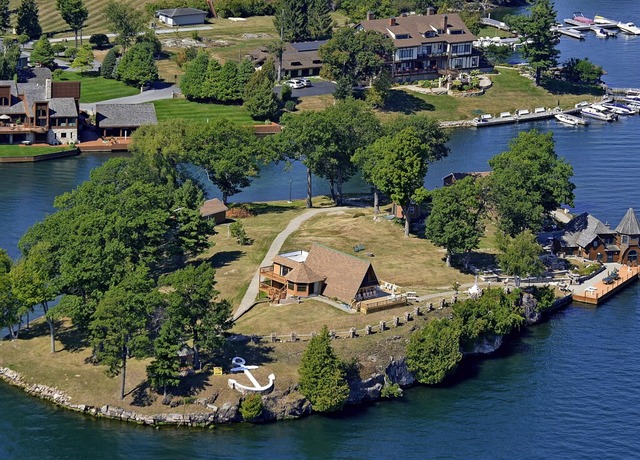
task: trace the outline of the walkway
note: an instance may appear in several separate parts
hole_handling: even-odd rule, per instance
[[[233,318],[235,320],[251,309],[254,305],[259,292],[259,267],[270,265],[275,257],[280,251],[282,246],[287,238],[300,227],[300,225],[309,219],[321,213],[332,212],[343,212],[350,209],[349,207],[334,207],[330,208],[314,208],[292,219],[284,230],[276,236],[261,263],[257,269],[244,296],[238,307],[234,313]]]

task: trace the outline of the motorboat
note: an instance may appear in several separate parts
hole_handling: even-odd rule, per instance
[[[585,17],[581,12],[576,12],[574,13],[573,14],[573,18],[574,20],[583,24],[589,25],[593,25],[595,22],[593,19]]]
[[[563,113],[559,113],[554,115],[556,119],[560,122],[570,125],[576,126],[577,125],[587,125],[588,123],[587,121],[579,117],[572,115]]]
[[[604,121],[615,121],[619,118],[616,114],[600,110],[592,106],[582,107],[581,112],[584,116]]]
[[[621,31],[627,34],[634,35],[640,35],[640,28],[636,26],[633,22],[623,23],[624,22],[620,22],[616,25]]]
[[[619,102],[603,102],[601,105],[610,111],[619,115],[635,115],[637,112],[637,110]]]
[[[617,25],[619,21],[612,20],[607,18],[600,15],[595,15],[593,19],[595,24],[603,25],[608,26],[617,26]]]
[[[608,38],[617,36],[617,33],[609,30],[607,30],[601,27],[593,27],[593,29],[597,37],[602,38]]]

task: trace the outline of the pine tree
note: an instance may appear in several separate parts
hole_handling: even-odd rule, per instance
[[[32,39],[39,37],[43,33],[39,21],[39,10],[35,0],[23,0],[17,10],[17,22],[16,31],[18,35],[25,35]]]
[[[11,24],[10,23],[10,0],[0,0],[0,31],[4,32],[10,28]]]
[[[307,22],[307,1],[293,0],[281,0],[280,4],[276,8],[276,13],[274,19],[274,24],[277,30],[282,32],[282,37],[284,41],[297,42],[308,40],[309,36]]]
[[[55,54],[51,45],[51,44],[45,35],[42,35],[38,41],[34,45],[33,51],[31,53],[30,59],[32,63],[46,67],[53,67]]]
[[[299,387],[301,392],[311,403],[314,411],[323,412],[333,412],[343,407],[349,395],[349,389],[342,363],[336,355],[331,345],[328,329],[325,325],[318,336],[312,338],[303,354],[299,371],[300,376]]]
[[[245,88],[244,105],[252,118],[259,120],[273,120],[278,116],[279,108],[279,103],[278,98],[273,89],[273,81],[269,77],[268,72],[262,71],[256,72]]]
[[[100,71],[101,76],[108,79],[114,79],[116,75],[114,75],[117,63],[117,55],[116,48],[111,48],[107,53],[102,64]]]
[[[180,348],[180,329],[170,321],[166,321],[163,325],[158,336],[154,342],[154,359],[147,367],[147,374],[150,385],[157,391],[162,391],[165,397],[167,394],[167,388],[174,387],[179,384],[180,363],[178,357],[178,352]]]
[[[219,102],[226,103],[237,101],[242,99],[242,92],[237,81],[238,67],[234,61],[226,61],[218,73],[217,71],[214,75],[215,87],[213,98]]]
[[[249,58],[244,58],[238,66],[237,77],[237,83],[239,90],[241,96],[244,91],[245,86],[255,72],[254,66],[252,62]]]
[[[205,70],[204,78],[201,77],[201,99],[208,100],[215,99],[218,90],[217,88],[219,77],[222,67],[216,59],[213,58],[208,61],[208,65]]]
[[[207,53],[203,51],[200,51],[195,58],[186,64],[185,74],[182,77],[180,81],[180,88],[185,97],[190,100],[200,100],[205,99],[203,89],[204,81],[209,65],[209,57]]]
[[[331,35],[333,23],[330,13],[331,9],[328,0],[310,0],[309,3],[307,19],[307,30],[310,39],[319,40],[329,38]]]

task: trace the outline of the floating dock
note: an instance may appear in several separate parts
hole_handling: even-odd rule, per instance
[[[585,35],[582,33],[576,28],[552,27],[551,30],[567,36],[573,38],[582,40],[585,39]]]
[[[606,270],[580,287],[574,287],[573,299],[575,302],[592,305],[598,305],[617,293],[632,283],[637,281],[640,271],[640,267],[633,267],[622,265],[618,272],[619,278],[610,284],[606,284],[604,280],[608,275]]]
[[[522,110],[517,111],[512,115],[506,115],[493,118],[483,118],[480,116],[473,120],[473,126],[478,127],[484,127],[523,122],[537,121],[547,119],[554,118],[556,114],[564,113],[573,115],[579,113],[581,109],[576,109],[572,109],[563,111],[547,109],[543,111],[536,109],[532,112],[522,113]]]
[[[489,18],[481,18],[480,21],[482,24],[487,26],[496,28],[501,30],[510,31],[509,27],[506,23]]]

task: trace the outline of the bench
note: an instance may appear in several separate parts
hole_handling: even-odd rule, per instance
[[[354,252],[360,252],[364,250],[365,249],[365,245],[363,244],[359,244],[353,247]]]

